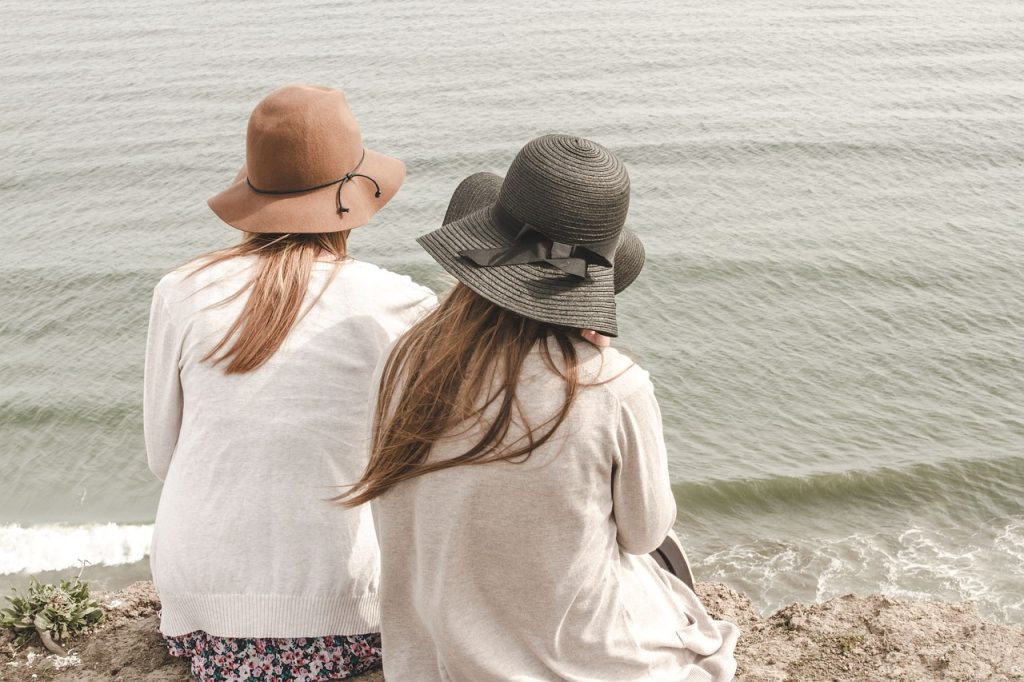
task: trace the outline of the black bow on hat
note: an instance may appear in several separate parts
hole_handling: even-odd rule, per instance
[[[517,220],[496,204],[496,209],[503,225],[511,234],[511,229],[519,228],[509,245],[494,248],[462,250],[459,254],[481,267],[493,267],[518,264],[548,264],[566,274],[582,279],[587,279],[589,264],[612,266],[619,237],[600,242],[580,244],[569,244],[553,240],[536,227],[528,223]]]

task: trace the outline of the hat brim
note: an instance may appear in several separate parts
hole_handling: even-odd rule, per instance
[[[244,164],[231,186],[208,200],[208,205],[220,219],[229,225],[243,231],[258,233],[320,233],[344,231],[366,225],[374,215],[396,195],[404,179],[406,170],[403,162],[366,148],[366,156],[358,171],[373,178],[380,185],[381,197],[375,197],[375,187],[368,179],[357,177],[345,183],[342,196],[344,206],[350,210],[345,213],[339,213],[336,206],[337,184],[300,194],[271,195],[257,193],[250,188],[246,180],[246,168]],[[339,170],[339,177],[345,173]]]
[[[615,293],[619,294],[625,290],[636,280],[644,266],[646,256],[644,246],[636,233],[628,229],[624,229],[615,256]]]
[[[505,246],[511,243],[494,215],[495,205],[491,204],[418,238],[417,242],[452,276],[478,294],[497,305],[528,318],[565,327],[591,329],[612,337],[617,336],[617,330],[613,267],[590,264],[585,281],[543,264],[519,264],[481,267],[459,254],[465,250]]]

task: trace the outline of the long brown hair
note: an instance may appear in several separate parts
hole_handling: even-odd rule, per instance
[[[196,274],[221,262],[241,256],[257,256],[256,272],[244,287],[217,304],[223,305],[251,291],[242,311],[221,339],[201,361],[219,364],[226,361],[223,371],[227,374],[237,374],[252,371],[266,363],[280,347],[301,316],[303,303],[306,297],[314,264],[318,257],[328,254],[336,263],[335,270],[347,256],[347,231],[329,233],[293,234],[247,233],[242,243],[207,255],[198,259],[201,263],[190,275]],[[307,310],[319,300],[319,295],[307,306]]]
[[[374,422],[371,458],[361,480],[336,499],[352,508],[375,498],[402,481],[450,467],[499,461],[524,462],[531,452],[548,441],[567,416],[579,390],[578,358],[573,339],[577,331],[532,320],[495,305],[458,283],[435,310],[413,327],[398,343],[384,366]],[[564,401],[562,407],[540,425],[529,425],[516,395],[520,372],[531,350],[539,344],[547,367],[564,378]],[[432,446],[443,436],[466,432],[479,425],[483,435],[463,454],[441,461],[427,462]],[[506,443],[513,425],[521,426],[524,434]],[[562,362],[556,362],[556,346]]]

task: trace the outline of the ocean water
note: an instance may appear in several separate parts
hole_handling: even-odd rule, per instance
[[[539,133],[568,132],[596,138],[626,160],[634,185],[629,223],[647,243],[647,270],[620,301],[621,346],[652,372],[663,411],[683,537],[700,579],[722,580],[748,593],[761,610],[853,592],[977,601],[984,614],[1001,621],[1024,622],[1024,8],[1020,0],[875,0],[836,2],[765,0],[552,3],[400,0],[369,3],[83,1],[48,3],[5,0],[0,42],[0,584],[78,571],[109,587],[146,575],[145,555],[160,485],[146,469],[141,430],[141,376],[149,294],[160,274],[198,253],[232,243],[239,236],[209,213],[204,200],[227,184],[242,162],[247,114],[263,95],[283,83],[302,81],[344,88],[370,146],[406,160],[410,175],[396,200],[350,240],[354,253],[443,290],[447,281],[412,239],[439,224],[450,193],[461,178],[477,170],[504,172],[519,146]]]

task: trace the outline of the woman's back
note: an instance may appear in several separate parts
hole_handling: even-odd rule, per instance
[[[612,348],[601,352],[582,341],[577,342],[582,388],[556,434],[522,462],[503,461],[438,470],[398,485],[371,502],[382,549],[409,547],[406,557],[392,557],[384,564],[382,606],[385,613],[385,674],[397,680],[592,680],[705,679],[728,679],[732,672],[731,646],[722,644],[737,634],[734,626],[710,620],[689,588],[657,567],[646,553],[659,546],[675,519],[675,506],[668,480],[660,418],[648,374]],[[538,347],[530,354],[520,374],[517,395],[530,424],[536,427],[556,414],[564,401],[564,378],[550,370]],[[439,441],[431,452],[430,461],[459,456],[480,439],[479,429]],[[698,664],[698,651],[714,656]],[[522,433],[521,424],[515,427],[510,440]]]
[[[147,412],[147,445],[152,470],[165,481],[157,518],[152,561],[154,578],[164,603],[163,633],[173,635],[199,630],[243,636],[295,637],[324,632],[370,632],[376,628],[376,587],[378,554],[368,510],[342,510],[327,503],[340,485],[357,480],[366,462],[365,442],[371,374],[386,346],[435,303],[433,295],[407,278],[359,261],[315,262],[301,317],[269,361],[252,371],[229,374],[205,357],[240,315],[249,292],[222,304],[252,278],[256,257],[229,259],[190,276],[191,269],[176,270],[161,281],[154,294],[146,388]]]

